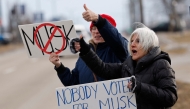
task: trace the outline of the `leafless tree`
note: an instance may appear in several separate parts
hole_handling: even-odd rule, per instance
[[[133,23],[135,22],[139,22],[144,23],[143,9],[143,5],[142,0],[130,0],[129,4],[130,16],[131,21],[130,19],[131,25],[133,28]]]
[[[140,13],[141,23],[144,23],[144,19],[143,8],[142,0],[139,0],[140,10],[139,9]]]
[[[181,0],[162,0],[163,3],[165,7],[166,12],[170,20],[169,27],[168,27],[170,31],[174,31],[174,30],[182,28],[181,27],[180,20],[180,16],[176,11],[176,7],[177,3],[183,1]]]

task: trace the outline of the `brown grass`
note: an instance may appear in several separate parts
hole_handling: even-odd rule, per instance
[[[170,54],[183,54],[187,52],[187,49],[185,48],[182,48],[178,49],[173,49],[165,51],[168,52]]]
[[[177,81],[178,99],[176,103],[172,108],[173,109],[190,109],[190,85],[189,83],[185,83],[180,81]],[[177,43],[181,45],[182,44],[189,44],[190,46],[190,31],[186,31],[182,33],[176,32],[166,33],[162,33],[160,34],[164,34],[167,38],[171,40],[175,43]],[[175,49],[170,49],[165,51],[169,53],[170,54],[174,54],[179,55],[187,52],[188,48],[184,47],[185,48],[181,47],[179,47]],[[161,48],[164,49],[165,49],[167,45],[162,45]]]
[[[176,103],[173,107],[172,109],[189,109],[190,107],[190,84],[181,82],[179,81],[177,81],[178,96],[178,99]]]
[[[190,43],[190,31],[185,31],[183,32],[179,32],[167,33],[169,39],[170,39],[176,42],[181,43]]]
[[[16,43],[14,44],[10,43],[12,44],[0,45],[0,53],[3,53],[9,51],[15,50],[19,48],[24,47],[23,43]]]
[[[186,31],[182,32],[174,32],[162,33],[158,33],[159,35],[163,35],[164,37],[168,37],[166,38],[170,40],[173,42],[171,43],[163,43],[160,45],[161,49],[169,53],[170,54],[182,54],[186,53],[188,48],[186,47],[181,47],[180,45],[187,43],[190,44],[190,31]],[[169,44],[173,44],[172,43],[176,43],[180,46],[175,47],[172,49],[167,49],[167,47]]]

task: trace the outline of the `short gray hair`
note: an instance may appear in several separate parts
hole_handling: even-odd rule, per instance
[[[139,38],[139,42],[142,46],[143,50],[146,52],[148,52],[151,48],[159,46],[159,41],[157,36],[155,32],[147,27],[142,27],[144,28],[137,28],[130,36],[128,46],[128,50],[131,56],[130,44],[131,46],[131,39],[134,34],[137,34]]]

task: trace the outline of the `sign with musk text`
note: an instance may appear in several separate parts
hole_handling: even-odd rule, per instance
[[[61,55],[59,56],[66,55],[74,55],[70,52],[69,43],[70,39],[72,38],[76,38],[77,36],[72,20],[68,20],[66,21],[59,21],[43,23],[37,23],[33,24],[21,25],[17,26],[19,27],[20,34],[22,38],[24,45],[27,51],[29,57],[33,57],[36,58],[45,56],[49,56],[50,53],[55,52],[55,53]]]
[[[79,85],[71,86],[56,88],[56,93],[58,109],[137,109],[135,94],[131,92],[129,92],[129,90],[127,87],[130,77],[126,78],[124,78],[111,80],[98,82],[91,83]]]

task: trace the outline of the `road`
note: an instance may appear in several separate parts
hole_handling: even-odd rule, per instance
[[[58,109],[55,90],[58,87],[63,87],[63,86],[58,78],[56,73],[54,69],[53,68],[53,64],[49,62],[48,57],[40,58],[28,58],[27,54],[24,48],[10,52],[2,54],[0,54],[0,90],[0,109]],[[77,56],[73,57],[68,57],[60,58],[64,65],[65,63],[69,68],[73,68],[77,58]]]

